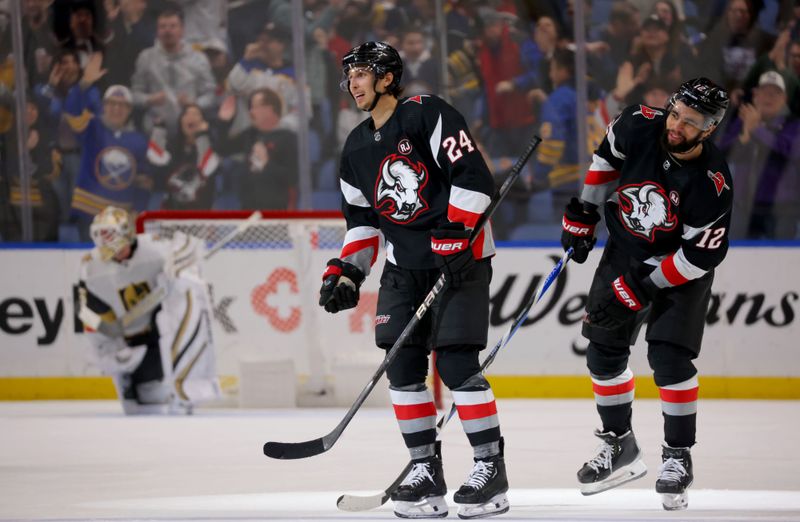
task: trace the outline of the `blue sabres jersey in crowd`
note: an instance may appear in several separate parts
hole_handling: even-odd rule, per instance
[[[543,140],[538,149],[536,158],[535,171],[538,180],[548,180],[550,188],[568,184],[570,192],[574,191],[582,174],[579,170],[578,161],[578,146],[576,122],[576,111],[577,101],[575,89],[570,85],[562,84],[549,95],[541,110],[540,136]],[[603,139],[608,118],[590,103],[587,116],[587,151],[590,155]]]
[[[102,107],[98,90],[94,86],[84,91],[76,84],[68,94],[65,104],[65,117],[69,125],[80,137],[82,153],[80,168],[72,199],[72,211],[81,214],[96,215],[107,206],[112,205],[131,210],[146,210],[150,192],[135,185],[135,177],[147,169],[147,139],[142,133],[130,130],[112,131],[101,120]]]

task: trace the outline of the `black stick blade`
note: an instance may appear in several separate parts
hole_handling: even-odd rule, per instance
[[[299,459],[314,456],[322,453],[326,451],[322,437],[314,440],[297,443],[269,442],[265,443],[263,449],[265,455],[271,458],[285,460]]]

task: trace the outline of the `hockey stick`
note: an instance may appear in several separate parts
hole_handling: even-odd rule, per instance
[[[79,319],[90,328],[110,337],[124,337],[124,329],[144,315],[154,310],[164,299],[167,293],[165,287],[157,287],[136,304],[121,317],[114,321],[105,321],[97,314],[86,308],[81,307],[79,314]],[[247,219],[243,221],[233,230],[216,242],[204,255],[202,260],[207,260],[240,234],[261,218],[261,213],[255,210]]]
[[[558,277],[573,253],[573,249],[569,248],[553,268],[538,290],[526,302],[523,308],[518,312],[509,328],[483,361],[480,368],[482,373],[491,365],[500,349],[506,346],[521,325],[528,317],[533,306],[540,301],[551,285]],[[364,496],[343,494],[337,500],[337,508],[344,511],[358,512],[378,508],[388,501],[392,492],[397,488],[410,471],[413,463],[410,461],[391,485],[383,491],[374,495]],[[442,415],[439,419],[436,426],[437,438],[456,412],[456,406],[454,402],[448,413]]]
[[[297,443],[269,442],[264,444],[263,451],[266,456],[277,459],[296,459],[309,457],[320,454],[330,449],[336,442],[386,370],[396,357],[400,349],[417,326],[437,297],[445,285],[446,277],[443,270],[436,282],[390,349],[370,380],[363,389],[338,425],[328,434],[319,438]],[[470,247],[474,243],[485,225],[518,177],[523,167],[541,141],[538,136],[534,136],[525,151],[512,168],[499,190],[497,195],[491,202],[484,213],[479,218],[474,228],[469,243]]]

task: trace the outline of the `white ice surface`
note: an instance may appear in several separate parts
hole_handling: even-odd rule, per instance
[[[123,417],[118,403],[108,401],[0,403],[0,520],[395,520],[390,504],[369,513],[338,512],[334,504],[341,493],[374,493],[390,484],[408,458],[390,408],[360,411],[335,447],[323,455],[296,461],[274,461],[263,456],[261,448],[266,440],[299,441],[320,437],[332,429],[345,413],[343,409],[266,410],[201,409],[192,417]],[[698,422],[698,444],[693,451],[695,478],[687,511],[665,513],[653,488],[659,460],[662,420],[658,401],[636,400],[633,425],[649,468],[648,475],[623,487],[586,498],[578,494],[574,472],[591,455],[598,441],[590,435],[598,420],[592,400],[501,400],[498,405],[506,446],[506,459],[509,472],[511,511],[496,520],[579,521],[657,521],[670,520],[737,521],[800,521],[800,458],[797,441],[800,430],[800,401],[701,401]],[[461,483],[471,466],[469,446],[456,418],[443,432],[445,475],[451,491]],[[451,502],[450,519],[458,519]]]

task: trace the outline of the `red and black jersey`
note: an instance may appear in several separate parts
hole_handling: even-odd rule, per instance
[[[366,274],[376,259],[379,243],[385,240],[388,261],[403,268],[414,269],[434,268],[436,264],[431,249],[431,232],[447,220],[464,223],[467,228],[472,228],[489,205],[494,191],[493,178],[467,127],[465,120],[455,109],[436,96],[422,95],[399,100],[396,110],[380,129],[375,129],[370,117],[351,131],[343,149],[340,167],[340,184],[344,199],[342,206],[348,229],[344,241],[341,258],[359,267]],[[493,255],[495,250],[490,227],[486,225],[473,246],[473,254],[478,259]]]
[[[649,276],[660,289],[678,285],[702,276],[721,262],[727,253],[732,201],[732,179],[724,156],[710,140],[704,141],[702,155],[691,161],[676,160],[663,146],[661,141],[668,110],[637,105],[626,108],[609,126],[605,138],[593,156],[592,164],[586,176],[582,200],[597,205],[605,204],[605,217],[611,238],[620,248],[634,258],[657,267]]]

